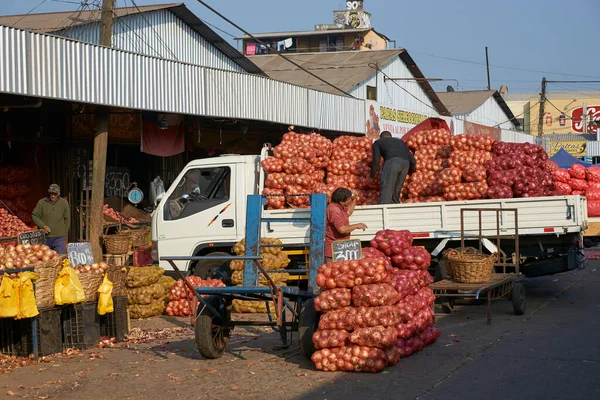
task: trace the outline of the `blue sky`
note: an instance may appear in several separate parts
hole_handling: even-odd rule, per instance
[[[458,90],[486,89],[485,46],[489,47],[492,88],[498,89],[502,84],[508,85],[510,92],[539,92],[543,75],[552,80],[600,80],[600,53],[596,48],[596,36],[599,26],[600,0],[578,0],[571,2],[552,0],[422,0],[418,1],[364,0],[365,10],[372,14],[373,27],[396,42],[398,47],[406,48],[427,77],[459,80]],[[313,29],[315,24],[332,23],[334,9],[345,9],[345,2],[338,0],[205,0],[211,5],[250,32],[263,32],[305,30]],[[34,12],[68,11],[77,9],[78,0],[3,0],[2,14],[25,14],[44,1]],[[195,0],[185,0],[185,4],[203,20],[237,36],[241,33],[217,17]],[[548,85],[549,91],[600,89],[600,83],[557,83]],[[174,2],[178,0],[134,0],[139,5]],[[457,85],[453,82],[434,83],[435,90],[444,90],[447,84]],[[131,6],[132,0],[117,0],[117,7]],[[101,0],[88,0],[89,3],[101,3]],[[224,38],[231,39],[229,35],[219,32]]]

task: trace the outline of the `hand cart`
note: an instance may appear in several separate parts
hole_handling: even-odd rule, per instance
[[[491,302],[496,299],[507,298],[512,301],[514,313],[521,316],[525,310],[525,290],[523,285],[518,282],[522,277],[519,271],[520,256],[519,249],[518,209],[499,209],[485,208],[477,209],[463,208],[460,213],[461,223],[461,248],[465,249],[465,212],[478,212],[479,246],[479,251],[482,252],[482,212],[494,212],[496,216],[496,244],[498,255],[498,260],[493,266],[502,268],[503,273],[494,273],[488,282],[482,283],[461,283],[446,279],[436,282],[430,286],[437,298],[443,299],[442,307],[445,313],[451,313],[455,298],[466,298],[479,299],[484,295],[487,299],[487,323],[491,325]],[[514,213],[514,227],[515,253],[510,260],[502,253],[500,245],[500,231],[501,219],[506,211]],[[515,270],[507,274],[507,267]]]
[[[284,346],[288,346],[288,333],[297,332],[301,352],[309,359],[314,351],[312,336],[317,329],[318,315],[314,308],[314,298],[319,292],[316,282],[317,270],[324,262],[325,228],[327,197],[323,194],[302,195],[309,196],[311,209],[310,218],[262,218],[267,195],[249,195],[247,201],[246,236],[246,251],[244,256],[200,256],[192,257],[176,256],[160,257],[161,260],[169,262],[177,274],[195,295],[199,303],[195,323],[195,338],[198,349],[202,356],[209,359],[215,359],[221,357],[226,347],[230,333],[236,326],[269,326],[280,333]],[[277,286],[269,275],[269,271],[264,269],[261,263],[260,247],[281,247],[276,245],[261,245],[260,240],[263,223],[288,223],[290,222],[310,225],[309,234],[310,255],[309,253],[308,290],[302,290],[298,287]],[[201,260],[243,260],[245,264],[242,286],[214,287],[193,287],[177,267],[174,261],[198,261]],[[266,301],[268,321],[235,321],[231,319],[231,307],[233,299]],[[259,277],[261,273],[268,282],[267,286],[259,286]],[[269,300],[275,304],[275,310],[269,310]],[[307,271],[285,270],[290,273]],[[287,312],[292,315],[288,322]]]

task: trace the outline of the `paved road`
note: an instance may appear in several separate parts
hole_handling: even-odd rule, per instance
[[[302,395],[301,399],[350,399],[369,398],[428,399],[585,399],[600,399],[600,321],[600,267],[600,262],[590,262],[588,269],[561,275],[524,280],[528,301],[526,314],[519,317],[513,315],[511,302],[499,300],[495,303],[492,326],[485,325],[485,308],[481,306],[465,306],[451,316],[441,318],[435,325],[443,331],[440,340],[419,354],[403,360],[387,374],[369,375],[347,374],[333,385]]]
[[[197,352],[188,320],[166,317],[134,322],[134,326],[146,329],[168,328],[169,336],[146,344],[131,344],[126,348],[95,350],[77,356],[57,358],[48,363],[20,368],[0,376],[0,398],[9,392],[18,397],[45,399],[216,399],[444,399],[458,400],[467,399],[600,399],[600,349],[599,345],[600,277],[600,262],[591,262],[586,270],[525,281],[528,298],[527,313],[519,318],[513,314],[511,302],[501,300],[494,303],[492,326],[487,326],[484,305],[462,306],[451,316],[440,316],[435,325],[443,331],[440,339],[433,345],[379,374],[327,373],[316,371],[311,363],[300,356],[297,346],[284,350],[276,348],[280,343],[278,335],[259,329],[235,330],[225,355],[219,360],[204,360]]]

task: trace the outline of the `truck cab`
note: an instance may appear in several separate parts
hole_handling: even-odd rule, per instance
[[[243,156],[239,155],[222,155],[224,156],[193,160],[187,164],[161,199],[154,213],[152,223],[152,238],[159,256],[190,256],[229,254],[233,245],[245,236],[246,200],[247,195],[257,193],[260,179],[262,175],[258,155]],[[192,265],[187,262],[177,262],[177,267],[183,271],[189,271],[201,276],[220,276],[219,269],[227,268],[226,263],[213,261]],[[166,262],[159,262],[166,271],[173,269]]]

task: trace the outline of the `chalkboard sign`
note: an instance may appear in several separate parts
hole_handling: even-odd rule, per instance
[[[46,245],[45,234],[43,230],[35,230],[37,231],[28,232],[18,235],[17,239],[19,244],[26,244],[35,245],[37,244],[42,245]]]
[[[80,264],[84,265],[87,264],[89,265],[94,264],[94,259],[91,244],[88,242],[81,242],[77,243],[67,243],[67,251],[68,257],[73,267],[74,266]]]
[[[332,242],[332,249],[333,261],[355,260],[362,258],[361,241],[358,239],[348,239],[350,240],[336,241]]]

